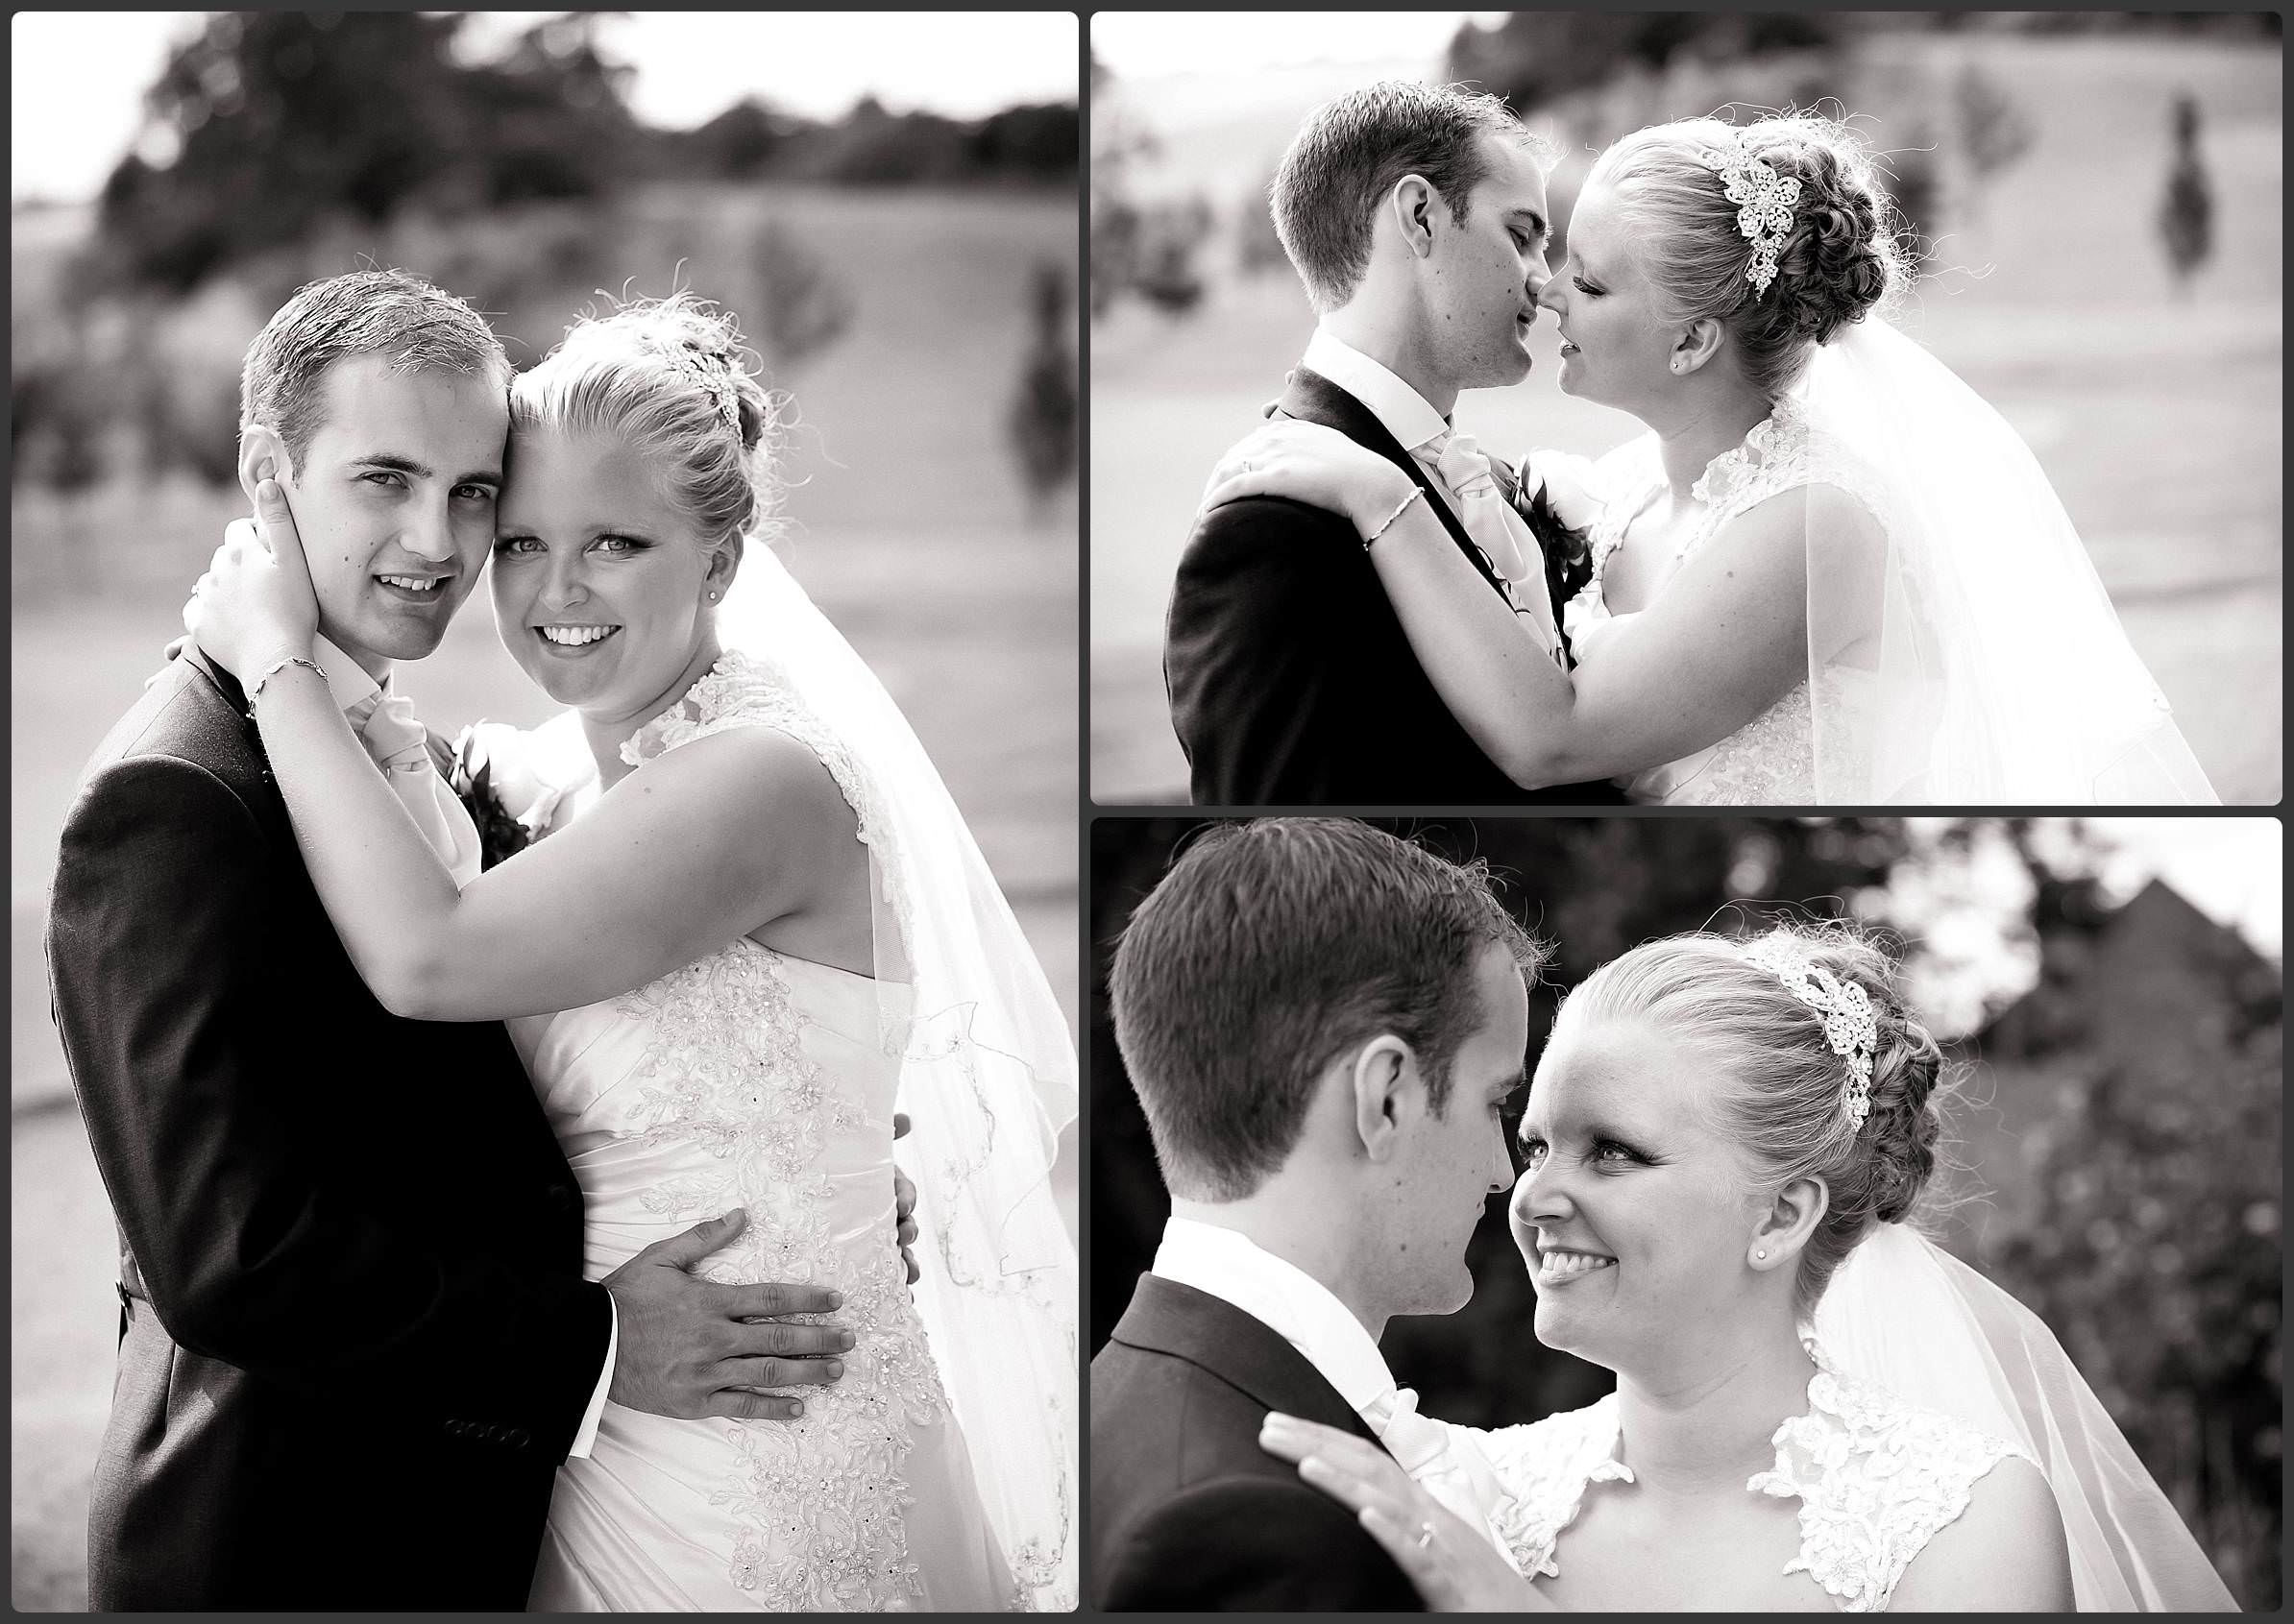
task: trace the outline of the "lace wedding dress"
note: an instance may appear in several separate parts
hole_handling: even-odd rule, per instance
[[[986,1518],[968,1453],[913,1301],[895,1239],[892,1121],[901,1046],[885,1029],[883,990],[873,979],[783,955],[745,938],[621,998],[508,1023],[586,1200],[586,1276],[599,1279],[644,1248],[739,1204],[748,1211],[746,1229],[700,1272],[718,1282],[818,1282],[845,1295],[833,1318],[857,1335],[839,1382],[792,1390],[806,1409],[795,1421],[666,1418],[606,1403],[592,1455],[562,1466],[529,1607],[543,1612],[993,1611],[1021,1606],[1020,1587]],[[836,740],[749,660],[731,652],[679,702],[622,746],[632,766],[730,726],[772,727],[814,748],[872,835],[864,782]],[[529,737],[562,825],[597,793],[594,766],[582,782],[578,735],[561,726]]]
[[[1632,779],[1627,791],[1636,802],[1709,805],[1805,805],[1818,803],[1817,737],[1818,696],[1806,679],[1763,714],[1727,738],[1690,756],[1642,772]],[[1689,558],[1753,507],[1798,487],[1818,484],[1846,494],[1875,513],[1883,510],[1869,478],[1843,447],[1811,426],[1794,398],[1788,397],[1737,446],[1715,458],[1691,490],[1699,507],[1650,591],[1659,593]],[[1631,522],[1663,488],[1665,477],[1653,437],[1643,437],[1601,459],[1590,478],[1602,502],[1590,536],[1592,579],[1564,612],[1574,642],[1590,645],[1611,616],[1602,594],[1602,576]],[[1835,664],[1818,677],[1829,716],[1845,718],[1869,709],[1862,674]],[[1836,733],[1852,739],[1862,729],[1843,719]]]
[[[1798,1500],[1799,1549],[1781,1573],[1806,1573],[1844,1612],[1884,1611],[1902,1575],[1934,1535],[1965,1511],[1973,1485],[2009,1454],[2029,1458],[2021,1448],[1942,1414],[1907,1404],[1882,1389],[1843,1376],[1832,1369],[1816,1344],[1809,1344],[1818,1370],[1808,1386],[1808,1412],[1784,1421],[1773,1434],[1774,1465],[1746,1482],[1745,1492]],[[1524,1575],[1559,1578],[1562,1539],[1591,1492],[1628,1492],[1633,1471],[1619,1458],[1618,1401],[1614,1393],[1592,1405],[1525,1425],[1471,1435],[1511,1498],[1501,1503],[1491,1520]]]
[[[1652,594],[1755,506],[1805,489],[1807,678],[1741,730],[1702,750],[1637,775],[1629,788],[1637,800],[1717,805],[2215,805],[2217,797],[2124,629],[2082,539],[2042,468],[2007,420],[1918,345],[1883,321],[1870,320],[1819,349],[1805,379],[1736,446],[1714,459],[1692,489],[1699,507],[1655,578]],[[1609,614],[1601,578],[1633,520],[1665,484],[1654,437],[1643,437],[1593,465],[1563,455],[1590,488],[1593,578],[1564,616],[1581,663],[1593,664]]]

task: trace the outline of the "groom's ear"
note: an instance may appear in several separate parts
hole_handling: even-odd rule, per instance
[[[1405,249],[1415,256],[1423,258],[1430,255],[1434,229],[1433,218],[1440,198],[1432,185],[1421,176],[1410,174],[1402,178],[1389,193],[1388,204]]]
[[[265,477],[277,480],[283,488],[289,477],[289,465],[282,441],[276,431],[264,424],[256,424],[243,429],[240,436],[236,470],[238,482],[251,507],[256,502],[256,488]]]
[[[1403,1095],[1417,1073],[1414,1055],[1406,1043],[1392,1034],[1380,1034],[1355,1053],[1348,1074],[1352,1086],[1354,1129],[1372,1162],[1388,1160],[1398,1150]]]

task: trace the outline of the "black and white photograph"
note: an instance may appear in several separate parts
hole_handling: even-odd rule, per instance
[[[1098,807],[1705,806],[2044,808],[2277,804],[2282,791],[2282,31],[2276,12],[1096,12],[1089,35],[1089,794]]]
[[[1074,13],[14,13],[12,50],[12,1597],[18,1611],[740,1612],[1072,1611],[1081,1586],[1079,1185],[1080,23]]]
[[[1089,1598],[1105,1611],[2275,1612],[2282,1604],[2282,835],[2275,819],[1534,816],[1097,818],[1091,842]]]

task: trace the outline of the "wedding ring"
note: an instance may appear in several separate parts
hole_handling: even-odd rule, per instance
[[[1423,1550],[1429,1546],[1435,1533],[1435,1526],[1429,1519],[1422,1522],[1419,1537],[1415,1543],[1417,1548]]]

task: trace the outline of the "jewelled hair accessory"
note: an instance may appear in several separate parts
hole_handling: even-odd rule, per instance
[[[1780,177],[1769,164],[1752,157],[1743,148],[1741,135],[1730,153],[1705,149],[1698,154],[1701,161],[1721,178],[1725,199],[1739,206],[1738,224],[1741,234],[1752,243],[1753,255],[1745,276],[1754,285],[1759,299],[1777,276],[1777,257],[1792,225],[1792,210],[1800,196],[1801,182],[1794,177]]]
[[[1812,959],[1791,935],[1777,932],[1744,946],[1743,958],[1770,971],[1794,997],[1819,1014],[1828,1045],[1845,1063],[1850,1077],[1843,1098],[1843,1110],[1858,1130],[1868,1116],[1878,1030],[1871,1003],[1863,986],[1843,981]]]
[[[705,354],[687,342],[673,348],[668,352],[673,363],[696,381],[711,399],[720,419],[736,437],[740,436],[738,395],[729,361]]]

